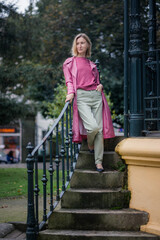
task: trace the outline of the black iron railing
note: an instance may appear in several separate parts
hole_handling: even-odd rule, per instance
[[[142,53],[143,73],[143,85],[144,105],[144,133],[146,133],[154,131],[160,131],[160,50],[152,50],[154,51],[144,52]]]
[[[74,170],[78,155],[78,144],[72,143],[72,105],[67,102],[59,116],[47,134],[45,135],[40,144],[33,149],[33,148],[30,142],[27,147],[28,151],[28,155],[26,159],[27,164],[28,176],[28,212],[27,223],[26,240],[35,240],[38,233],[45,225],[48,218],[58,204],[60,200],[68,186]],[[39,201],[41,197],[39,177],[39,153],[40,149],[42,153],[43,167],[43,175],[41,181],[43,185],[43,207],[40,211],[40,207]],[[49,162],[49,175],[47,178],[47,159]],[[40,212],[42,212],[43,212],[42,220],[39,220],[40,216]],[[50,185],[49,190],[47,187],[48,183]],[[53,177],[56,175],[56,178]]]

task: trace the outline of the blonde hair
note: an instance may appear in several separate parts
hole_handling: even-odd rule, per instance
[[[77,56],[78,54],[77,49],[77,47],[76,43],[77,45],[77,40],[81,37],[85,39],[86,40],[88,44],[88,48],[86,52],[86,57],[90,57],[91,55],[91,49],[92,45],[91,41],[88,36],[84,33],[79,33],[81,34],[76,35],[73,41],[72,48],[71,47],[71,52],[72,56]]]

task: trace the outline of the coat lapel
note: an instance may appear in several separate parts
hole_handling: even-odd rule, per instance
[[[72,60],[71,71],[72,75],[76,78],[74,79],[77,79],[77,66],[75,57],[74,56]]]

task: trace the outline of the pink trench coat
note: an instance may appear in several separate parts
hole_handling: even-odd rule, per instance
[[[84,127],[81,119],[78,113],[77,102],[77,97],[76,93],[77,89],[76,87],[77,69],[75,57],[72,57],[67,59],[66,60],[63,65],[63,70],[67,87],[67,90],[68,94],[73,93],[75,94],[73,106],[73,129],[72,127],[73,133],[73,142],[78,142],[76,143],[82,142],[82,141],[85,137],[86,139],[87,133]],[[103,135],[104,139],[108,138],[112,138],[115,136],[109,107],[103,91],[102,90],[102,95],[103,109],[102,113],[103,117]],[[99,78],[99,74],[97,68],[95,64],[89,60],[88,60],[90,63],[93,74],[94,74],[98,84],[100,84]]]

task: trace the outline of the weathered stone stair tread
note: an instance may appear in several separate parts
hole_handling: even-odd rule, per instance
[[[90,170],[90,169],[94,170],[96,169],[95,167],[94,154],[92,154],[87,151],[80,151],[79,153],[78,160],[76,165],[76,169]],[[113,151],[107,152],[105,150],[103,157],[103,165],[105,169],[115,169],[117,166],[118,162],[122,162],[122,161],[118,155],[118,154]]]
[[[123,172],[118,172],[117,170],[111,169],[104,169],[103,173],[102,171],[101,174],[97,171],[90,169],[84,169],[86,170],[80,169],[75,169],[74,172],[75,173],[91,174],[94,174],[95,176],[95,174],[101,177],[101,175],[108,174],[115,174],[115,175],[120,173],[120,174]]]
[[[55,240],[58,239],[64,240],[81,239],[85,239],[90,240],[88,239],[93,239],[100,240],[98,239],[113,240],[135,240],[143,240],[147,239],[149,240],[153,239],[158,240],[157,236],[154,235],[141,232],[136,232],[128,231],[130,232],[124,231],[96,231],[78,230],[46,230],[40,233],[39,239],[46,239],[42,237],[44,237],[47,235],[48,238],[47,239],[49,240],[54,238]],[[62,237],[64,238],[59,238]]]
[[[79,189],[82,188],[97,188],[102,189],[123,187],[124,172],[120,172],[113,170],[105,170],[104,172],[100,173],[94,170],[88,170],[76,169],[70,183],[70,187]]]
[[[16,230],[13,231],[5,236],[3,239],[7,240],[8,239],[13,240],[11,239],[21,240],[26,239],[26,234],[16,229]]]
[[[126,214],[130,215],[131,214],[137,214],[145,216],[149,216],[147,215],[149,214],[143,211],[135,210],[136,209],[127,208],[119,210],[100,209],[68,209],[62,208],[57,211],[55,210],[54,212],[64,213],[68,213],[83,214],[114,214],[112,215]]]
[[[115,148],[118,143],[124,139],[124,136],[115,136],[117,137],[106,139],[104,139],[104,149],[108,151],[114,151]],[[82,150],[88,150],[88,145],[86,140],[83,140],[81,147]]]
[[[147,223],[148,219],[148,214],[145,212],[135,210],[131,209],[115,210],[85,209],[61,209],[59,210],[54,212],[50,219],[49,218],[48,227],[50,229],[56,229],[89,230],[101,230],[114,231],[112,230],[119,231],[137,231],[140,229],[140,225],[143,225]]]
[[[101,189],[93,188],[81,189],[77,189],[71,188],[66,191],[68,192],[83,193],[104,193],[117,192],[121,192],[121,191],[125,192],[127,191],[128,193],[128,190],[122,190],[122,188],[108,189]]]
[[[130,192],[127,190],[122,190],[122,188],[112,189],[75,189],[71,188],[66,191],[62,199],[61,204],[62,208],[77,208],[81,209],[88,208],[98,208],[103,209],[108,208],[106,209],[115,208],[127,208],[129,205],[130,196]]]
[[[77,172],[91,174],[96,174],[100,176],[101,174],[99,174],[99,172],[89,169],[84,170],[82,169],[76,169],[75,168],[74,173]],[[107,171],[107,169],[103,171],[102,174],[105,174],[111,173],[116,174],[117,172],[117,170],[113,170],[109,169]]]
[[[109,155],[114,154],[118,156],[118,154],[114,151],[104,151],[104,153],[105,155]],[[87,150],[80,150],[80,153],[84,153],[89,155],[93,155],[94,157],[94,154],[92,154]]]

